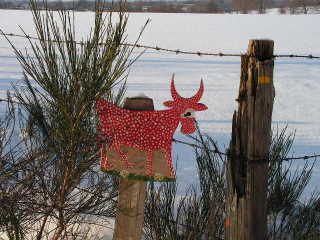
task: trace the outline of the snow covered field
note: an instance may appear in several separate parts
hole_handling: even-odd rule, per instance
[[[151,18],[151,22],[144,33],[140,44],[176,49],[208,52],[245,53],[249,39],[262,38],[275,40],[275,54],[311,54],[320,56],[319,40],[320,36],[320,28],[313,27],[315,22],[319,22],[320,15],[233,15],[177,14],[136,13],[130,15],[128,30],[128,41],[132,42],[147,19]],[[197,114],[201,129],[217,139],[222,149],[228,144],[231,128],[231,120],[233,112],[237,107],[235,100],[238,92],[240,68],[240,57],[204,57],[172,54],[160,52],[148,51],[133,66],[129,74],[127,96],[133,96],[143,93],[153,98],[156,109],[163,109],[162,102],[170,99],[169,84],[172,73],[176,73],[176,85],[179,92],[184,96],[190,96],[198,89],[200,78],[204,78],[205,92],[202,102],[209,106],[209,110]],[[276,93],[273,116],[273,128],[282,127],[289,123],[289,130],[296,130],[295,154],[310,154],[320,151],[320,110],[319,101],[320,86],[318,82],[320,74],[320,60],[300,59],[276,59],[274,78]],[[22,70],[17,62],[9,45],[4,38],[0,36],[0,96],[4,96],[12,83],[18,83],[22,76]],[[29,35],[34,35],[31,14],[27,11],[0,10],[0,27],[4,32],[20,33],[19,24]],[[180,181],[192,183],[194,179],[195,162],[189,154],[193,151],[187,147],[175,144],[174,150],[178,160],[178,176]],[[93,13],[83,12],[76,14],[76,22],[79,38],[87,34],[93,21]],[[13,38],[15,44],[22,49],[28,46],[25,39]],[[314,184],[320,176],[320,167],[315,170]],[[182,139],[181,135],[177,132],[177,138]]]

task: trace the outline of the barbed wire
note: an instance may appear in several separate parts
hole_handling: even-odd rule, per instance
[[[239,57],[247,55],[248,54],[242,53],[235,53],[211,52],[191,51],[176,49],[170,49],[157,46],[151,46],[138,44],[126,43],[120,43],[120,45],[124,46],[128,46],[132,47],[141,48],[152,50],[172,53],[179,54],[193,55],[202,56],[206,56],[227,57]],[[26,35],[11,33],[6,33],[0,30],[0,35],[8,37],[14,37],[25,38],[31,40],[36,40],[41,41],[67,43],[68,41],[49,40],[43,39],[38,38],[30,35]],[[272,56],[275,58],[299,58],[316,59],[320,59],[320,56],[315,56],[312,54],[305,55],[291,54],[276,54]],[[75,42],[76,44],[83,45],[86,43],[82,41],[79,42]],[[99,43],[99,45],[104,45],[107,43]]]
[[[320,154],[316,154],[314,155],[308,155],[296,157],[282,158],[281,160],[285,161],[296,160],[306,160],[314,158],[320,157]]]
[[[315,59],[320,59],[320,57],[319,56],[315,56],[311,54],[307,55],[303,55],[287,54],[280,54],[278,55],[273,55],[274,58],[300,58]]]
[[[228,157],[232,155],[228,152],[222,152],[216,149],[208,149],[210,148],[200,146],[196,144],[190,143],[184,141],[178,140],[173,138],[173,142],[179,143],[185,145],[195,148],[211,152],[217,154],[223,155]],[[320,157],[320,154],[315,154],[313,155],[308,155],[292,157],[281,158],[280,157],[278,161],[285,161],[298,160],[302,160],[315,159],[319,157]],[[269,159],[261,158],[262,159],[257,158],[249,162],[270,162],[270,160]]]

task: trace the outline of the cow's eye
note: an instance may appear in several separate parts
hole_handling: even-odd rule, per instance
[[[184,118],[185,117],[191,116],[191,112],[188,112],[184,114]]]

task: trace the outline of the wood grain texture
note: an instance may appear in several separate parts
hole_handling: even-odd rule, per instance
[[[238,111],[234,113],[232,129],[232,138],[229,149],[230,153],[227,166],[227,179],[228,185],[227,212],[228,226],[225,226],[227,240],[267,240],[267,182],[268,164],[267,162],[269,149],[271,142],[271,125],[274,96],[273,73],[273,53],[274,43],[270,40],[250,40],[247,55],[241,58],[241,72],[238,103]]]
[[[144,208],[146,193],[146,182],[130,180],[121,178],[120,181],[119,188],[118,207],[115,224],[115,229],[113,237],[113,240],[141,240],[142,236],[142,232],[144,220]],[[126,99],[123,107],[126,109],[143,111],[144,110],[154,110],[153,101],[149,98],[140,98],[128,98]]]

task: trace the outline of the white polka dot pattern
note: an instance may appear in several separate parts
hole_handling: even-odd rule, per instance
[[[205,105],[198,103],[203,93],[203,85],[202,81],[198,92],[193,98],[183,98],[179,96],[175,90],[174,81],[172,78],[171,87],[171,94],[174,100],[163,103],[172,109],[157,111],[133,111],[120,108],[102,99],[96,100],[96,109],[98,113],[100,121],[100,130],[107,140],[112,140],[109,148],[115,150],[120,156],[126,168],[131,168],[132,164],[128,160],[126,155],[121,151],[120,146],[125,145],[143,150],[147,152],[146,166],[146,174],[151,177],[153,173],[152,167],[153,155],[153,151],[163,149],[166,154],[167,164],[170,171],[170,177],[174,176],[171,153],[173,135],[179,123],[182,125],[181,130],[183,134],[191,134],[196,130],[194,117],[189,117],[189,113],[184,114],[187,109],[193,109],[199,111],[207,109]],[[101,148],[101,167],[106,170],[112,170],[108,163],[104,148]]]

